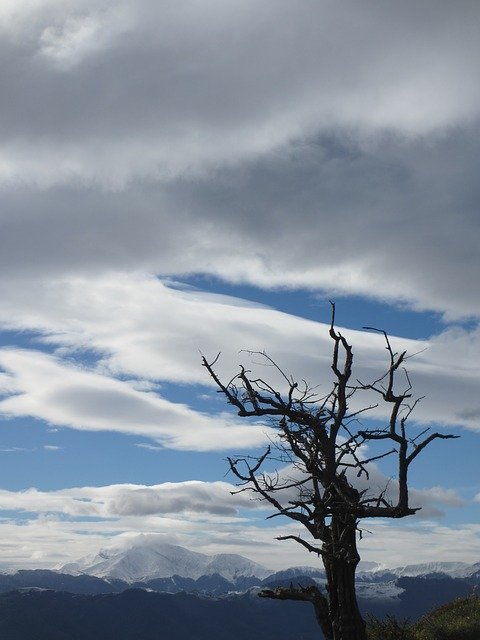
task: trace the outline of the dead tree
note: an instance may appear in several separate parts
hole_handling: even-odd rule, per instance
[[[227,383],[222,382],[214,369],[219,356],[210,362],[203,358],[203,363],[219,390],[237,411],[239,416],[270,419],[277,428],[279,442],[271,444],[259,458],[248,456],[228,459],[231,470],[239,482],[240,490],[250,490],[271,505],[274,511],[270,517],[282,515],[302,525],[310,535],[306,538],[296,535],[279,536],[279,540],[293,540],[323,559],[326,575],[326,592],[315,586],[282,588],[260,592],[263,597],[309,601],[313,603],[317,620],[327,640],[366,640],[365,624],[359,611],[355,589],[355,572],[360,559],[357,547],[360,520],[367,518],[401,518],[414,514],[419,508],[409,506],[408,473],[410,465],[432,440],[458,437],[424,430],[414,437],[407,428],[407,422],[418,400],[412,400],[410,379],[404,367],[408,354],[394,352],[386,333],[382,331],[389,359],[385,374],[371,383],[352,381],[353,351],[345,338],[335,327],[335,307],[332,303],[332,319],[329,333],[333,343],[332,369],[333,379],[331,391],[321,399],[307,383],[300,384],[289,377],[265,354],[261,354],[283,377],[286,390],[282,393],[260,378],[253,378],[251,372],[242,367],[237,375]],[[397,469],[395,497],[390,496],[391,488],[372,494],[372,488],[360,489],[358,478],[369,479],[369,464],[387,456],[395,456]],[[361,415],[378,404],[350,410],[353,396],[364,391],[376,394],[388,409],[387,424],[379,428],[364,428],[360,421]],[[265,464],[271,464],[272,460],[287,462],[294,471],[290,476],[265,471]],[[370,442],[382,450],[369,457],[363,454]],[[404,370],[404,391],[396,390],[396,377]]]

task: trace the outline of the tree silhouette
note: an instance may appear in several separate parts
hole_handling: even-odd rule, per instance
[[[203,356],[203,364],[218,388],[242,418],[269,418],[278,430],[278,442],[273,443],[258,457],[245,456],[228,459],[231,470],[239,482],[239,491],[249,490],[271,505],[274,511],[273,516],[282,515],[302,525],[310,535],[306,538],[291,534],[280,536],[278,540],[293,540],[323,559],[326,575],[326,593],[316,586],[280,588],[260,592],[262,597],[310,601],[314,606],[316,618],[327,640],[366,640],[365,623],[359,611],[355,589],[355,572],[360,559],[357,547],[360,520],[368,518],[402,518],[413,514],[420,509],[409,506],[408,467],[433,440],[459,437],[423,430],[413,435],[407,422],[419,399],[412,399],[412,385],[404,366],[408,357],[406,351],[395,353],[387,335],[383,330],[388,358],[385,374],[370,383],[352,381],[353,348],[335,326],[335,306],[332,302],[332,314],[329,334],[333,342],[331,367],[333,374],[331,390],[321,398],[307,382],[299,383],[290,377],[265,353],[258,354],[282,375],[284,391],[278,391],[262,378],[254,378],[244,366],[229,382],[223,383],[214,369],[220,354],[210,363]],[[389,410],[386,426],[370,428],[362,426],[361,415],[377,406],[371,404],[351,410],[352,398],[362,392],[376,393]],[[372,462],[388,456],[395,456],[397,467],[396,481],[375,492],[368,482]],[[290,464],[291,474],[267,472],[264,467],[273,461]],[[404,390],[398,392],[396,382],[399,372],[404,374]],[[370,457],[365,455],[368,443],[381,450]],[[393,499],[392,484],[396,489]]]

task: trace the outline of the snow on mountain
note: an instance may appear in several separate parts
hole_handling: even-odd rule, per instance
[[[201,577],[217,574],[234,585],[240,577],[279,580],[294,580],[297,576],[309,577],[322,584],[325,580],[323,567],[300,566],[274,572],[242,556],[235,554],[220,554],[212,556],[192,551],[183,547],[166,543],[156,535],[141,535],[131,541],[128,547],[102,550],[97,554],[63,566],[60,570],[65,573],[75,574],[85,574],[102,578],[115,578],[131,583],[171,577],[175,575],[196,580]],[[361,563],[357,575],[357,587],[366,593],[373,590],[377,597],[396,597],[399,588],[394,586],[395,579],[402,577],[414,577],[432,574],[443,574],[458,578],[468,578],[476,575],[480,576],[480,563],[470,565],[462,562],[432,562],[415,565],[407,565],[391,569],[382,567],[376,563]]]
[[[363,572],[371,572],[376,571],[382,568],[382,565],[377,562],[371,561],[365,561],[361,560],[358,565],[358,571]]]
[[[282,570],[276,572],[268,577],[274,580],[283,580],[294,579],[300,577],[310,577],[319,582],[324,582],[326,578],[324,569],[320,561],[316,567],[308,566],[297,566]],[[361,576],[365,574],[369,575],[378,570],[382,566],[378,563],[369,561],[360,561],[358,568],[358,576]]]
[[[396,585],[395,581],[387,581],[385,582],[371,583],[357,582],[356,587],[357,595],[361,598],[372,601],[372,600],[383,601],[397,600],[400,595],[405,590],[397,585]]]
[[[477,566],[477,570],[480,569],[480,565],[469,565],[463,562],[431,562],[422,564],[408,565],[387,570],[388,572],[400,577],[413,577],[437,573],[448,575],[452,577],[465,577],[476,571],[473,567]]]
[[[264,578],[271,574],[271,571],[260,565],[238,554],[219,554],[212,556],[207,566],[207,570],[203,573],[206,575],[218,574],[227,579],[233,581],[240,577],[251,577]]]
[[[278,571],[268,576],[269,581],[286,580],[291,580],[295,581],[296,578],[310,577],[316,581],[323,582],[325,581],[325,570],[320,564],[317,568],[309,566],[299,566],[291,567],[287,569]]]
[[[159,578],[166,578],[176,575],[186,578],[196,579],[204,575],[218,574],[230,581],[242,576],[263,578],[272,573],[264,567],[242,556],[234,554],[221,554],[213,556],[191,551],[183,547],[166,543],[153,536],[140,535],[127,548],[102,550],[94,557],[90,556],[62,566],[61,571],[76,574],[82,573],[102,578],[117,578],[131,583]]]
[[[480,577],[480,563],[470,564],[462,562],[432,562],[423,564],[407,565],[394,568],[377,567],[369,571],[362,571],[357,574],[356,589],[359,596],[369,600],[396,601],[404,589],[397,584],[397,579],[403,577],[415,578],[437,574],[463,579]]]
[[[480,562],[476,562],[478,563],[466,565],[458,570],[453,577],[465,578],[469,578],[475,576],[480,578]]]

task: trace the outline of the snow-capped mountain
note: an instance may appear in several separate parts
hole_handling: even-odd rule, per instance
[[[325,581],[325,571],[321,565],[317,568],[309,566],[297,566],[282,570],[277,571],[268,576],[268,581],[286,580],[290,580],[294,581],[298,578],[310,577],[316,581],[321,582]]]
[[[130,583],[174,576],[196,579],[202,576],[217,574],[230,581],[234,581],[238,578],[254,576],[262,579],[272,573],[263,566],[237,554],[221,554],[212,556],[192,551],[180,546],[165,543],[154,536],[141,535],[134,539],[128,548],[102,550],[95,556],[89,556],[78,561],[63,566],[60,570],[67,573],[76,574],[82,573],[102,578],[116,578]]]
[[[277,571],[269,577],[275,580],[289,579],[293,580],[298,577],[310,577],[319,582],[324,582],[326,578],[324,569],[320,561],[316,567],[308,566],[298,566],[290,567],[287,569]],[[356,575],[370,574],[380,569],[381,565],[379,563],[366,561],[360,561],[358,568],[358,574]]]
[[[221,554],[212,556],[192,551],[180,546],[165,543],[160,537],[152,535],[141,535],[131,541],[128,547],[103,550],[97,554],[63,566],[60,571],[74,575],[82,574],[108,580],[115,579],[130,583],[144,583],[156,590],[173,592],[181,590],[215,593],[241,590],[310,579],[320,584],[325,584],[325,574],[320,563],[317,567],[305,566],[296,567],[274,572],[242,556],[235,554]],[[442,575],[475,582],[480,580],[480,563],[470,565],[462,562],[434,562],[386,569],[375,563],[361,563],[357,576],[357,591],[360,597],[374,601],[396,601],[404,589],[396,581],[403,578]]]
[[[362,572],[370,574],[372,578],[380,578],[386,574],[398,577],[411,577],[424,576],[434,574],[440,574],[447,575],[451,577],[467,577],[480,570],[480,563],[472,565],[462,562],[431,562],[425,563],[408,565],[391,568],[382,568],[374,569],[373,572]]]

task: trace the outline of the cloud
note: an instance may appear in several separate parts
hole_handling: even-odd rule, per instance
[[[140,533],[160,535],[168,542],[182,545],[206,553],[240,553],[274,569],[297,565],[316,564],[318,560],[304,551],[298,544],[274,540],[277,535],[302,533],[297,525],[288,522],[265,527],[265,509],[245,493],[231,495],[232,485],[225,482],[190,481],[155,485],[120,484],[97,487],[82,487],[45,491],[34,489],[23,491],[0,490],[0,510],[7,510],[9,517],[0,519],[0,531],[2,539],[2,567],[50,567],[72,561],[105,547],[105,536],[112,546],[121,546]],[[400,523],[375,519],[364,523],[366,530],[360,544],[362,559],[380,562],[389,567],[438,559],[471,561],[480,550],[480,527],[468,524],[453,527],[408,519]],[[442,503],[452,503],[452,496],[441,487],[426,491]]]
[[[5,349],[0,351],[0,365],[7,371],[10,378],[8,389],[13,385],[16,392],[0,401],[0,411],[5,417],[30,416],[55,424],[88,431],[106,430],[158,439],[165,447],[203,451],[260,446],[266,441],[269,429],[266,425],[241,423],[229,416],[211,416],[197,412],[184,405],[170,402],[152,392],[137,391],[127,383],[64,363],[49,355],[36,351]]]
[[[227,380],[238,371],[237,363],[242,363],[281,387],[282,380],[272,369],[258,364],[259,358],[240,353],[239,349],[264,350],[289,374],[327,390],[331,383],[331,344],[327,324],[307,320],[231,297],[208,294],[195,290],[175,290],[153,277],[112,274],[108,276],[59,280],[38,287],[33,282],[20,289],[8,282],[0,285],[0,316],[8,327],[38,331],[45,341],[59,348],[57,359],[35,351],[0,350],[0,363],[8,373],[0,377],[0,388],[6,396],[0,409],[13,415],[34,415],[55,424],[88,429],[110,429],[162,438],[162,445],[180,447],[210,447],[216,439],[219,447],[226,448],[262,442],[261,427],[253,425],[249,431],[239,422],[221,415],[210,418],[170,402],[154,391],[151,384],[163,381],[207,386],[212,383],[201,365],[200,351],[210,358],[222,351],[217,370]],[[425,396],[412,417],[424,425],[462,426],[478,430],[475,396],[480,380],[477,364],[480,353],[480,330],[453,329],[423,341],[392,337],[393,347],[417,355],[407,362],[416,396]],[[367,382],[377,379],[387,367],[382,336],[362,331],[344,330],[355,352],[355,377]],[[85,350],[97,358],[90,370],[72,367],[70,360],[79,357]],[[383,420],[386,415],[386,407],[381,405],[368,415]],[[358,394],[358,405],[368,405],[372,398]],[[228,407],[218,398],[218,412]],[[400,372],[398,385],[407,384]]]
[[[205,1],[165,2],[160,6],[151,0],[91,0],[81,4],[48,0],[15,8],[9,1],[0,16],[3,33],[3,82],[5,97],[1,119],[3,157],[0,172],[5,182],[33,182],[43,186],[79,180],[117,186],[137,177],[164,177],[205,171],[205,167],[258,155],[318,128],[353,127],[374,131],[392,128],[410,134],[422,134],[478,116],[479,90],[473,79],[480,46],[473,27],[478,9],[468,1],[454,8],[446,1],[433,8],[420,8],[412,1],[397,7],[372,0],[360,6],[352,0],[339,7],[324,1],[293,6],[286,0],[257,3],[252,0]]]
[[[380,560],[385,566],[392,567],[425,562],[438,562],[439,558],[446,561],[463,561],[470,563],[479,556],[480,527],[476,524],[465,524],[457,526],[450,526],[428,523],[405,527],[392,525],[386,522],[369,522],[368,527],[373,534],[364,537],[359,546],[362,559]]]
[[[117,272],[118,279],[139,272],[172,275],[207,273],[235,282],[248,282],[261,287],[308,287],[336,296],[354,294],[446,313],[449,318],[469,315],[480,316],[476,248],[480,239],[476,161],[479,152],[478,122],[438,134],[409,140],[386,134],[366,143],[358,133],[338,130],[328,135],[315,135],[253,160],[216,170],[203,177],[138,182],[113,193],[79,184],[41,190],[32,187],[4,188],[0,193],[3,214],[0,263],[3,273],[20,290],[35,278],[39,290],[60,273],[70,278]]]
[[[162,451],[163,447],[146,443],[135,443],[136,447],[145,449],[151,451]]]
[[[323,1],[293,7],[290,2],[263,3],[210,0],[202,4],[169,2],[161,11],[150,1],[89,1],[80,8],[75,3],[52,1],[5,8],[2,12],[5,98],[0,119],[2,155],[0,159],[2,227],[1,267],[4,274],[45,274],[118,269],[170,274],[204,272],[263,286],[302,286],[403,302],[455,315],[478,314],[477,249],[479,240],[477,180],[479,89],[474,81],[479,44],[472,26],[479,9],[467,1],[453,9],[447,2],[429,10],[410,3],[397,7],[377,3],[334,5]]]
[[[376,463],[372,462],[367,464],[368,479],[364,473],[358,477],[354,459],[348,456],[343,459],[344,463],[352,464],[351,468],[346,468],[347,476],[351,484],[363,493],[364,499],[376,500],[381,495],[390,505],[397,505],[399,496],[396,462],[395,454],[390,460],[390,464],[382,468]],[[415,488],[410,481],[408,491],[409,497],[409,506],[418,510],[411,518],[422,521],[438,519],[446,515],[443,509],[466,506],[466,502],[457,491],[438,486],[427,488]],[[276,470],[271,476],[273,484],[278,483],[276,497],[280,504],[287,505],[297,501],[299,497],[299,487],[294,484],[302,480],[301,492],[313,492],[311,482],[305,483],[306,473],[298,463],[295,465],[291,464],[281,467],[277,466]],[[364,460],[368,458],[368,447],[364,446],[357,452],[357,457]],[[267,476],[272,473],[264,466],[258,473],[265,472]],[[264,506],[272,512],[275,511],[264,501]],[[241,473],[244,469],[241,461],[238,467]],[[250,490],[248,494],[253,498],[257,495]],[[279,489],[283,484],[287,489]],[[364,523],[370,520],[364,519]]]
[[[419,510],[413,517],[419,520],[434,520],[445,516],[444,508],[459,507],[464,506],[466,503],[455,490],[445,488],[436,486],[422,489],[410,486],[409,489],[409,505],[413,508],[419,508]],[[398,480],[390,478],[383,472],[374,463],[369,466],[369,480],[363,478],[357,482],[353,481],[354,484],[362,488],[371,488],[371,490],[367,491],[367,495],[376,497],[383,491],[385,491],[385,498],[394,505],[398,500]]]
[[[152,273],[171,275],[210,273],[234,282],[246,282],[265,287],[305,287],[335,294],[363,295],[456,316],[479,315],[478,251],[479,242],[477,160],[479,152],[479,91],[475,65],[480,47],[475,29],[479,8],[472,2],[421,7],[410,1],[398,6],[377,2],[334,4],[324,1],[294,5],[287,1],[217,0],[162,3],[161,9],[151,0],[89,0],[83,3],[44,0],[33,3],[1,3],[3,98],[0,121],[0,206],[3,233],[0,239],[0,269],[20,290],[33,277],[39,287],[59,273],[74,275]]]
[[[235,486],[225,482],[186,481],[178,483],[167,483],[149,486],[129,484],[121,484],[98,487],[81,487],[70,489],[61,489],[53,491],[41,491],[33,488],[23,491],[0,490],[0,510],[53,514],[62,514],[76,518],[85,516],[109,519],[130,516],[136,517],[181,514],[201,514],[217,516],[236,516],[240,508],[259,508],[258,502],[252,502],[248,495],[241,493],[232,495]]]

